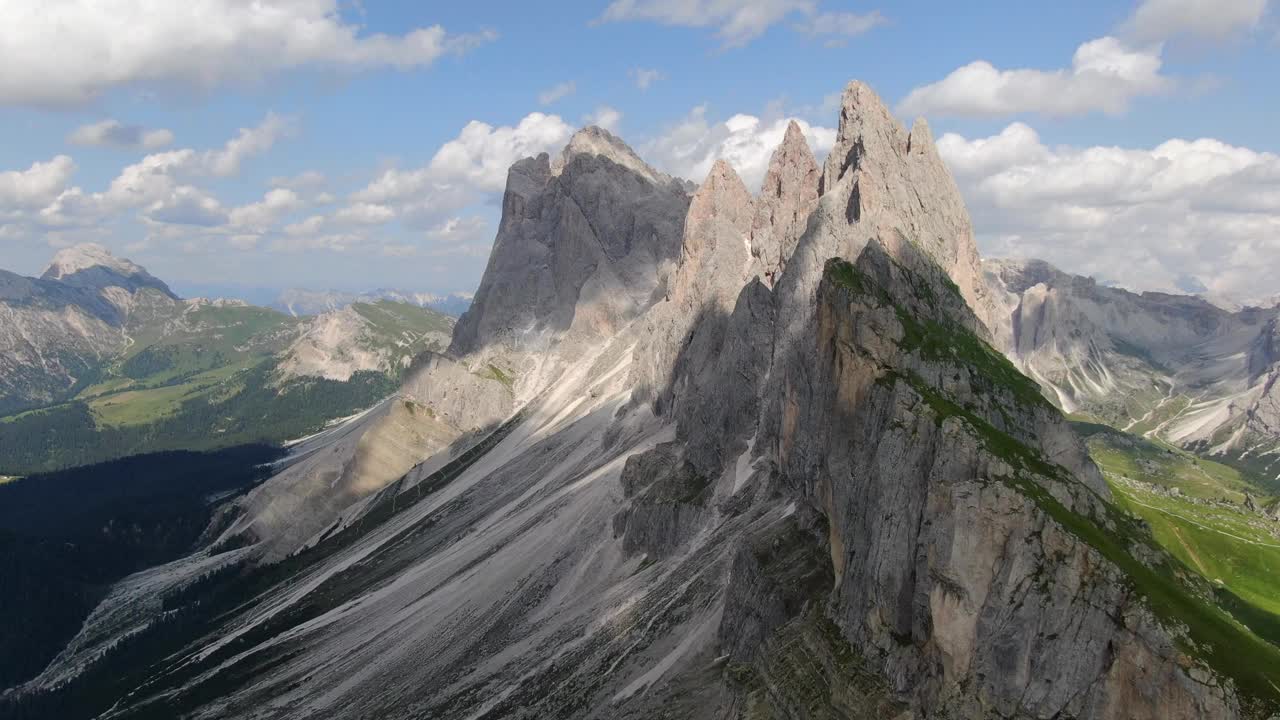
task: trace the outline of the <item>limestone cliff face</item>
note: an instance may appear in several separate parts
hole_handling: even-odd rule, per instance
[[[717,161],[693,197],[685,221],[678,266],[667,280],[665,294],[643,320],[633,373],[638,384],[652,390],[659,407],[668,405],[686,382],[677,368],[681,355],[697,335],[699,343],[709,347],[718,346],[725,331],[725,321],[745,281],[756,269],[748,239],[754,214],[753,199],[734,170],[726,162]]]
[[[812,364],[786,369],[778,381],[787,388],[778,453],[782,474],[825,515],[834,580],[830,611],[848,639],[884,673],[895,690],[928,717],[992,717],[1191,718],[1229,716],[1238,711],[1227,688],[1204,683],[1205,669],[1189,671],[1174,638],[1147,608],[1115,564],[1054,516],[1055,511],[1107,529],[1118,522],[1107,513],[1108,492],[1060,416],[1045,405],[1029,380],[1021,388],[991,381],[1013,370],[994,350],[975,344],[973,354],[916,348],[915,322],[930,324],[935,334],[962,320],[922,298],[946,298],[945,283],[931,284],[900,268],[873,242],[856,265],[830,271],[819,286]]]
[[[718,472],[726,459],[743,451],[757,424],[762,387],[772,361],[774,325],[778,311],[771,288],[788,261],[817,201],[818,167],[798,125],[790,123],[782,144],[774,152],[760,192],[753,199],[729,164],[718,160],[695,195],[686,222],[680,263],[673,275],[667,296],[645,318],[633,364],[638,399],[652,398],[657,411],[677,420],[679,438],[689,447],[689,461],[703,473]]]
[[[384,408],[359,421],[389,430],[353,430],[342,446],[321,442],[294,462],[307,472],[268,481],[256,494],[283,498],[281,517],[314,497],[327,518],[282,569],[270,564],[216,588],[223,605],[195,607],[172,657],[148,658],[156,671],[110,710],[115,717],[162,709],[198,717],[352,717],[828,719],[1159,718],[1239,717],[1246,691],[1268,703],[1273,670],[1232,664],[1229,652],[1262,642],[1205,602],[1212,595],[1151,544],[1147,532],[1112,505],[1108,487],[1058,409],[992,346],[998,296],[981,280],[967,215],[922,122],[907,133],[866,86],[854,82],[845,92],[837,147],[822,174],[792,131],[776,154],[762,192],[753,198],[727,164],[717,164],[691,199],[600,130],[582,132],[554,165],[546,155],[517,163],[510,173],[501,230],[473,311],[457,325],[451,354],[423,359],[397,401],[416,405]],[[425,410],[458,433],[447,449],[419,461],[394,441],[416,448]],[[380,485],[343,509],[323,504],[375,476]],[[178,584],[184,573],[174,568],[153,582]],[[113,596],[142,592],[140,579]],[[539,368],[513,377],[523,360]]]
[[[756,200],[756,213],[751,232],[751,250],[761,265],[765,283],[771,287],[785,267],[808,223],[809,217],[817,204],[821,181],[821,172],[798,124],[792,121],[788,126],[782,143],[773,154],[762,186]]]
[[[1042,261],[987,260],[984,268],[999,306],[1001,348],[1020,369],[1043,386],[1046,395],[1066,411],[1085,414],[1201,451],[1234,456],[1251,455],[1256,469],[1271,477],[1280,472],[1280,462],[1273,453],[1280,445],[1268,378],[1277,361],[1274,336],[1275,309],[1226,310],[1197,297],[1152,293],[1135,294],[1122,289],[1099,286],[1093,279],[1066,274]]]
[[[589,128],[576,134],[553,167],[548,155],[522,160],[511,168],[503,201],[503,215],[486,270],[472,305],[458,323],[450,350],[453,355],[466,355],[493,345],[522,352],[543,352],[555,343],[580,339],[586,343],[610,336],[648,307],[663,276],[679,256],[684,218],[690,201],[683,184],[650,168],[622,143],[602,129]]]
[[[854,81],[844,89],[836,141],[825,162],[819,192],[822,197],[789,262],[800,266],[779,281],[784,323],[791,329],[805,326],[825,259],[833,257],[856,258],[869,240],[876,238],[893,254],[912,244],[950,275],[980,320],[990,327],[994,311],[991,295],[983,278],[972,226],[957,187],[937,152],[928,124],[918,119],[909,133],[867,85]]]

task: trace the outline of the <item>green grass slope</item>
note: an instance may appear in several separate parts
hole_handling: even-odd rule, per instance
[[[1265,508],[1276,501],[1263,496],[1259,487],[1237,469],[1106,427],[1077,425],[1077,429],[1086,437],[1091,454],[1110,483],[1118,505],[1147,523],[1158,543],[1185,565],[1234,598],[1280,618],[1280,523],[1267,516]],[[1253,508],[1247,507],[1246,493],[1252,497]]]
[[[453,320],[431,309],[385,301],[352,307],[368,323],[354,343],[387,351],[392,361],[386,372],[358,371],[347,381],[291,376],[279,372],[280,359],[309,322],[264,308],[239,305],[183,305],[173,312],[152,314],[129,330],[132,342],[125,353],[98,368],[94,381],[65,402],[0,418],[0,473],[20,475],[55,470],[145,452],[182,449],[204,450],[251,442],[279,442],[317,431],[328,421],[362,410],[394,391],[409,360],[424,349],[441,349],[452,329]]]

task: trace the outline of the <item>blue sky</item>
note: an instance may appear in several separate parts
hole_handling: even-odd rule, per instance
[[[830,0],[632,0],[543,4],[293,0],[255,5],[239,0],[210,0],[194,10],[163,0],[0,0],[8,26],[0,31],[0,129],[10,141],[0,145],[0,268],[36,274],[58,246],[96,241],[143,264],[184,292],[286,287],[468,291],[478,282],[494,232],[504,167],[522,154],[561,147],[572,129],[590,121],[604,123],[661,168],[697,181],[716,156],[730,159],[749,183],[756,182],[787,117],[799,118],[820,155],[837,121],[833,98],[851,78],[869,82],[902,117],[926,114],[970,207],[984,255],[1042,256],[1065,268],[1141,289],[1204,289],[1246,299],[1275,294],[1280,252],[1280,98],[1273,89],[1280,64],[1280,22],[1266,0],[1033,3],[838,2]]]

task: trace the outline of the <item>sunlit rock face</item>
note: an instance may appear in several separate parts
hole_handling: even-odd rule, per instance
[[[1005,300],[984,278],[966,211],[922,121],[905,130],[866,85],[852,82],[844,92],[836,146],[821,172],[798,133],[789,130],[755,196],[727,163],[717,163],[695,191],[656,172],[603,130],[583,130],[554,164],[547,155],[520,161],[510,171],[499,232],[476,302],[456,327],[449,353],[422,358],[398,398],[312,444],[255,493],[269,509],[239,517],[249,572],[224,580],[225,605],[195,609],[179,662],[164,663],[111,711],[117,715],[160,710],[193,717],[728,718],[1231,718],[1241,714],[1237,694],[1146,601],[1134,568],[1168,571],[1172,564],[1109,504],[1108,487],[1060,412],[990,344],[1006,345]],[[85,629],[93,639],[145,631],[143,613]],[[243,522],[304,514],[311,534]],[[41,681],[46,689],[78,661],[73,652]],[[169,588],[192,582],[188,565],[174,564]],[[114,590],[116,599],[142,592],[134,578]],[[108,643],[82,642],[79,657]]]
[[[987,280],[999,306],[997,332],[1002,349],[1022,371],[1040,383],[1046,395],[1066,412],[1080,414],[1202,452],[1243,462],[1266,478],[1280,478],[1280,431],[1275,412],[1276,308],[1225,309],[1198,297],[1151,292],[1141,294],[1098,285],[1093,279],[1069,275],[1039,260],[989,260],[984,263]]]

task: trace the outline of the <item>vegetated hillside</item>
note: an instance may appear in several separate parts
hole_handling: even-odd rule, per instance
[[[1039,382],[1047,396],[1066,412],[1210,456],[1244,470],[1280,492],[1280,312],[1274,307],[1221,308],[1200,297],[1150,292],[1140,294],[1099,285],[1091,278],[1069,275],[1042,261],[988,260],[983,267],[993,295],[1001,310],[994,330],[1000,345],[1018,367]]]
[[[0,627],[0,687],[8,687],[37,674],[69,640],[115,581],[131,573],[169,561],[192,550],[209,525],[217,504],[265,478],[280,451],[264,445],[234,447],[211,453],[178,452],[154,453],[0,484],[0,615],[8,619]]]
[[[324,427],[328,421],[361,411],[395,391],[398,384],[397,376],[371,371],[358,371],[346,382],[315,378],[295,378],[280,384],[275,380],[274,361],[265,361],[205,385],[201,381],[157,388],[118,400],[118,406],[105,397],[98,402],[81,400],[48,409],[29,411],[14,418],[0,420],[0,466],[7,475],[23,475],[98,462],[139,453],[176,449],[204,450],[255,442],[282,442],[310,434]]]
[[[1275,508],[1275,500],[1237,470],[1168,445],[1164,445],[1102,426],[1077,423],[1077,428],[1086,438],[1092,455],[1107,478],[1119,506],[1145,521],[1162,547],[1213,585],[1215,596],[1222,606],[1261,636],[1280,645],[1280,515]]]
[[[560,720],[921,718],[1262,719],[1280,709],[1280,646],[1267,641],[1272,614],[1258,607],[1248,619],[1159,541],[1113,490],[1067,419],[996,347],[997,304],[982,276],[972,225],[924,121],[906,129],[869,87],[854,81],[843,92],[834,148],[820,168],[797,122],[789,125],[757,195],[721,160],[696,189],[656,171],[610,133],[595,127],[577,132],[559,157],[524,158],[510,169],[499,231],[476,302],[459,322],[447,353],[420,356],[396,399],[295,447],[291,463],[233,503],[213,542],[186,557],[119,581],[59,657],[0,704],[12,716],[343,720],[354,717],[556,718]]]
[[[356,304],[341,312],[304,319],[236,302],[173,299],[145,286],[132,296],[131,312],[118,329],[125,341],[120,351],[91,356],[59,402],[0,417],[0,474],[20,475],[95,462],[136,453],[172,449],[208,449],[252,442],[279,442],[315,432],[328,421],[365,409],[392,392],[416,354],[445,347],[454,320],[428,308],[387,301]]]

